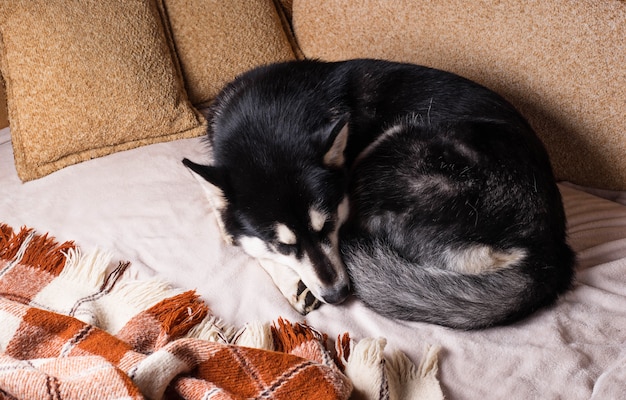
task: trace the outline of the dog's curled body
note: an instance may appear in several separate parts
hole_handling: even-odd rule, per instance
[[[276,253],[278,262],[286,261],[319,299],[332,303],[345,299],[347,284],[341,260],[345,263],[354,293],[368,306],[388,317],[435,323],[456,328],[471,329],[512,322],[552,302],[571,285],[575,255],[566,243],[565,218],[562,203],[545,149],[523,117],[504,99],[484,87],[453,74],[415,65],[373,60],[353,60],[333,63],[304,61],[276,64],[252,70],[231,82],[214,101],[209,139],[213,148],[214,165],[207,167],[186,161],[187,165],[218,187],[225,203],[220,213],[226,233],[256,256],[269,257]],[[349,198],[349,214],[344,206]]]
[[[559,194],[539,147],[522,136],[518,130],[498,121],[484,121],[435,126],[412,122],[402,123],[399,129],[354,166],[350,190],[352,215],[343,235],[342,252],[351,276],[355,292],[368,305],[383,314],[403,319],[426,321],[459,328],[476,328],[514,321],[551,302],[571,284],[573,255],[565,240],[564,218]],[[395,165],[380,175],[381,167]],[[379,171],[375,180],[370,179],[374,171]]]

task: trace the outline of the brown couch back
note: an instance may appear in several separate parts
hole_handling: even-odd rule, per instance
[[[330,60],[369,57],[406,61],[452,71],[481,83],[505,96],[527,117],[547,146],[558,178],[589,186],[626,190],[626,2],[615,0],[549,0],[545,1],[503,0],[498,2],[453,0],[442,2],[403,0],[380,1],[376,0],[293,0],[293,24],[297,40],[305,56]]]

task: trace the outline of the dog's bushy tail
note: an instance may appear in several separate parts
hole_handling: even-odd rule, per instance
[[[572,276],[553,279],[556,267],[539,268],[549,273],[545,280],[528,272],[536,270],[535,266],[515,266],[493,271],[474,274],[463,273],[431,266],[418,265],[403,258],[381,241],[375,239],[353,238],[342,242],[342,253],[350,274],[355,295],[368,306],[384,316],[404,320],[428,322],[459,329],[479,329],[513,322],[554,301],[558,295],[569,287]],[[534,262],[530,258],[522,262],[529,263]]]

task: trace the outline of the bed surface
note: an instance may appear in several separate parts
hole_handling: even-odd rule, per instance
[[[25,225],[50,234],[61,240],[73,240],[84,250],[99,248],[110,251],[115,259],[132,261],[131,272],[139,278],[157,276],[183,289],[197,289],[214,314],[236,327],[252,321],[270,322],[282,317],[295,322],[304,319],[293,310],[260,267],[239,249],[223,244],[215,218],[200,183],[180,162],[184,156],[199,162],[207,158],[207,150],[200,137],[142,147],[77,164],[38,180],[22,183],[15,172],[9,128],[0,130],[0,220],[16,228]],[[325,305],[306,316],[306,322],[334,338],[347,330],[353,338],[386,337],[389,350],[401,350],[414,360],[422,358],[426,344],[441,346],[438,376],[447,399],[529,398],[606,399],[626,398],[626,209],[626,193],[595,191],[593,195],[569,184],[560,184],[568,217],[570,243],[579,256],[576,286],[553,307],[541,311],[514,325],[473,332],[460,332],[428,324],[393,321],[371,312],[353,298],[339,306]]]

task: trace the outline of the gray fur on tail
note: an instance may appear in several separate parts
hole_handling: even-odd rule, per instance
[[[351,277],[355,294],[367,305],[384,316],[408,320],[428,322],[460,329],[479,329],[515,319],[534,310],[533,304],[519,302],[523,299],[528,299],[533,293],[534,281],[517,266],[478,274],[466,274],[431,266],[418,265],[403,258],[381,240],[360,239],[347,239],[342,245],[342,252]]]

